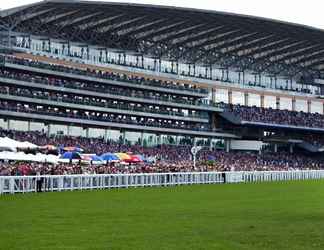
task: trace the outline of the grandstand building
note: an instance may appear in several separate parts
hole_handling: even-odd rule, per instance
[[[318,152],[322,150],[321,140],[324,129],[324,31],[310,27],[261,18],[211,11],[146,5],[77,1],[49,0],[0,12],[1,31],[0,110],[0,126],[5,129],[29,130],[42,130],[48,133],[127,140],[153,145],[163,143],[199,142],[212,146],[223,140],[227,150],[234,149],[245,149],[258,150],[265,144],[272,146],[276,152],[280,146],[288,147],[292,152],[296,146],[303,150]],[[319,140],[314,143],[314,136]]]

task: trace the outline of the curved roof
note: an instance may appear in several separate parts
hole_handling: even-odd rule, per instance
[[[49,0],[0,12],[0,22],[14,31],[49,37],[125,50],[135,51],[146,55],[193,63],[208,65],[216,64],[225,68],[232,67],[241,70],[249,69],[258,72],[263,72],[276,75],[281,74],[289,76],[302,76],[317,75],[324,70],[324,31],[311,27],[261,18],[214,11],[148,5],[101,2]]]

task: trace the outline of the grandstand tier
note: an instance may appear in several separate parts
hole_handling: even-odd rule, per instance
[[[100,138],[106,141],[116,141],[144,146],[148,144],[153,147],[163,144],[179,145],[184,141],[192,145],[200,144],[212,150],[215,145],[222,145],[224,150],[278,151],[287,150],[291,153],[302,151],[317,153],[322,151],[322,134],[324,130],[324,70],[324,31],[310,27],[255,17],[210,11],[147,5],[79,1],[49,0],[0,12],[0,21],[4,24],[0,28],[0,126],[6,131],[25,131],[29,133],[40,132],[48,136],[75,136],[85,138]]]

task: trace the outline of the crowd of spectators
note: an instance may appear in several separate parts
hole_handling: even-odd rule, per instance
[[[61,107],[60,108],[54,105],[48,105],[30,104],[22,102],[12,101],[8,101],[0,100],[0,109],[3,110],[17,112],[27,113],[68,118],[75,119],[91,120],[105,122],[109,122],[121,124],[128,124],[149,127],[163,128],[180,129],[188,130],[205,131],[211,131],[211,126],[207,123],[203,123],[191,121],[181,121],[169,119],[163,119],[147,117],[133,116],[131,114],[125,115],[118,114],[98,111],[91,111],[72,109]]]
[[[253,106],[251,107],[247,106],[237,105],[221,104],[225,111],[229,112],[240,118],[243,121],[261,123],[277,125],[284,125],[300,127],[313,128],[324,128],[324,115],[317,113],[309,113],[294,111],[274,109],[270,108],[265,108]]]
[[[128,141],[121,138],[117,141],[107,140],[101,137],[97,138],[91,138],[60,135],[53,135],[49,136],[45,133],[41,131],[33,131],[27,132],[12,130],[0,130],[0,137],[8,137],[18,141],[27,141],[40,146],[51,145],[58,147],[76,147],[84,149],[84,153],[94,153],[98,155],[109,152],[130,152],[133,154],[140,154],[147,158],[152,157],[163,160],[163,161],[176,162],[183,160],[191,160],[190,151],[191,146],[187,144],[185,145],[168,145],[164,144],[153,147],[145,147],[138,144],[132,144]]]
[[[208,116],[205,112],[195,111],[188,111],[185,113],[182,109],[156,105],[131,102],[127,102],[119,100],[108,99],[104,98],[87,96],[69,93],[68,92],[64,93],[55,91],[51,91],[43,89],[41,90],[37,90],[24,87],[19,87],[7,85],[8,86],[4,85],[0,87],[0,93],[15,96],[19,96],[44,100],[86,105],[102,107],[116,109],[121,110],[133,111],[158,114],[180,116],[203,118],[208,118]]]
[[[146,158],[153,158],[153,162],[127,165],[108,162],[102,165],[84,164],[80,162],[62,163],[57,164],[41,163],[10,163],[6,162],[0,163],[0,175],[32,175],[39,171],[45,174],[63,175],[64,174],[95,174],[134,173],[169,172],[188,172],[219,171],[276,171],[285,170],[324,169],[324,161],[323,157],[317,156],[309,156],[301,154],[293,154],[285,152],[280,153],[262,152],[253,152],[235,151],[227,152],[205,147],[197,155],[197,164],[194,166],[191,153],[191,145],[160,145],[153,147],[145,147],[137,144],[133,145],[126,143],[111,141],[106,141],[102,138],[88,138],[57,135],[48,137],[44,132],[27,132],[0,130],[0,137],[7,136],[13,139],[21,141],[28,141],[40,146],[49,145],[54,145],[58,147],[62,147],[75,146],[84,149],[86,153],[95,153],[99,155],[108,152],[123,152],[142,155]]]
[[[227,83],[238,83],[234,80],[229,78],[229,74],[224,74],[224,76],[216,76],[215,78],[206,73],[201,75],[201,73],[197,74],[191,70],[191,72],[181,71],[182,72],[177,71],[175,67],[173,68],[164,68],[162,72],[170,74],[179,75],[183,76],[190,77],[205,79],[219,81]],[[313,91],[306,86],[306,88],[301,88],[290,86],[287,81],[285,86],[279,85],[272,86],[272,85],[268,86],[263,82],[257,82],[247,81],[243,84],[250,86],[263,88],[270,87],[276,89],[296,92],[310,94],[319,94],[318,90]],[[119,60],[111,59],[107,58],[107,62],[106,60],[105,63],[114,64],[124,66],[132,67],[149,70],[153,71],[157,71],[157,66],[149,65],[145,68],[144,68],[139,59],[136,63],[132,62],[128,62],[125,60]],[[71,57],[76,57],[82,59],[84,54],[81,55],[73,54],[68,55]],[[97,57],[100,63],[104,61],[102,56]],[[16,46],[21,47],[25,47],[21,43],[17,43]],[[204,89],[201,89],[200,92],[204,92]],[[304,78],[301,78],[302,83]]]
[[[5,59],[7,63],[11,63],[16,64],[27,66],[40,68],[74,74],[82,75],[99,78],[111,80],[121,81],[141,85],[153,86],[157,87],[173,89],[179,90],[183,90],[207,94],[207,90],[203,88],[200,88],[195,85],[185,84],[181,84],[175,81],[167,80],[160,80],[152,78],[143,78],[145,77],[130,74],[126,74],[118,72],[114,72],[95,70],[87,68],[88,69],[84,69],[54,64],[46,63],[32,60],[6,56]]]
[[[273,154],[268,153],[260,154],[247,152],[206,151],[200,154],[196,167],[191,160],[178,159],[178,161],[158,160],[152,163],[142,163],[130,165],[124,165],[116,163],[109,163],[102,165],[95,165],[75,163],[61,163],[57,164],[41,163],[28,163],[24,162],[12,163],[0,163],[0,175],[35,175],[38,171],[45,175],[89,174],[94,174],[147,173],[189,172],[230,171],[279,171],[302,170],[317,170],[324,169],[324,164],[323,159],[319,159],[300,155],[290,155],[285,153]],[[214,159],[209,161],[203,156],[207,154]]]
[[[320,134],[309,134],[301,136],[298,138],[316,147],[320,148],[324,147],[324,136]]]
[[[189,104],[199,104],[199,99],[171,95],[166,93],[162,93],[142,90],[137,90],[99,83],[90,82],[84,82],[65,78],[60,78],[52,76],[45,76],[10,70],[3,68],[0,72],[0,76],[10,78],[25,80],[32,82],[68,88],[91,90],[97,92],[136,97],[141,97],[172,102],[177,102]],[[101,98],[94,98],[77,95],[73,95],[50,91],[31,91],[27,89],[8,87],[2,87],[1,92],[18,95],[73,103],[94,105],[103,107],[163,114],[204,118],[206,114],[202,112],[189,112],[185,114],[180,110],[175,110],[172,108],[161,107],[155,108],[151,105],[131,103]],[[220,104],[225,110],[232,113],[243,121],[254,122],[276,125],[285,125],[312,128],[324,128],[324,116],[317,113],[311,113],[274,109],[251,106]],[[155,82],[164,83],[164,82],[151,79],[148,82],[143,78],[111,72],[96,72],[71,68],[64,66],[50,64],[12,57],[7,57],[6,60],[13,63],[38,67],[49,67],[54,70],[73,72],[80,74],[98,74],[110,80],[118,80],[128,82],[135,82],[139,84],[142,82],[156,86]],[[134,121],[134,123],[162,127],[192,129],[193,125],[182,124],[173,124],[169,120],[163,123],[149,119],[142,119]],[[91,115],[78,113],[80,114],[65,114],[79,117],[86,116],[92,118],[117,122],[132,123],[132,119],[126,116],[122,119],[116,118],[113,114],[109,114],[104,117],[100,116],[91,117]],[[209,130],[205,126],[194,126],[194,129],[201,129]],[[44,111],[52,113],[47,110]]]
[[[123,96],[137,98],[143,98],[152,100],[170,102],[186,104],[191,105],[200,105],[203,103],[197,98],[189,97],[156,91],[141,89],[132,89],[128,87],[122,87],[122,83],[116,83],[113,81],[114,84],[110,85],[104,83],[96,82],[90,82],[73,79],[65,78],[54,76],[45,76],[37,75],[37,73],[29,73],[15,70],[15,71],[7,69],[0,69],[0,77],[8,78],[17,80],[46,85],[53,86],[82,90],[97,92],[102,93],[106,93],[112,95]]]

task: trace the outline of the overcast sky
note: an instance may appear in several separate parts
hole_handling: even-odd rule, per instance
[[[262,0],[129,0],[125,1],[121,0],[116,1],[110,0],[110,2],[125,2],[142,3],[160,5],[164,5],[195,8],[215,10],[250,15],[264,17],[297,23],[312,26],[319,28],[324,29],[324,0],[266,0],[268,1]],[[26,0],[1,0],[1,9],[6,9],[40,1]]]

